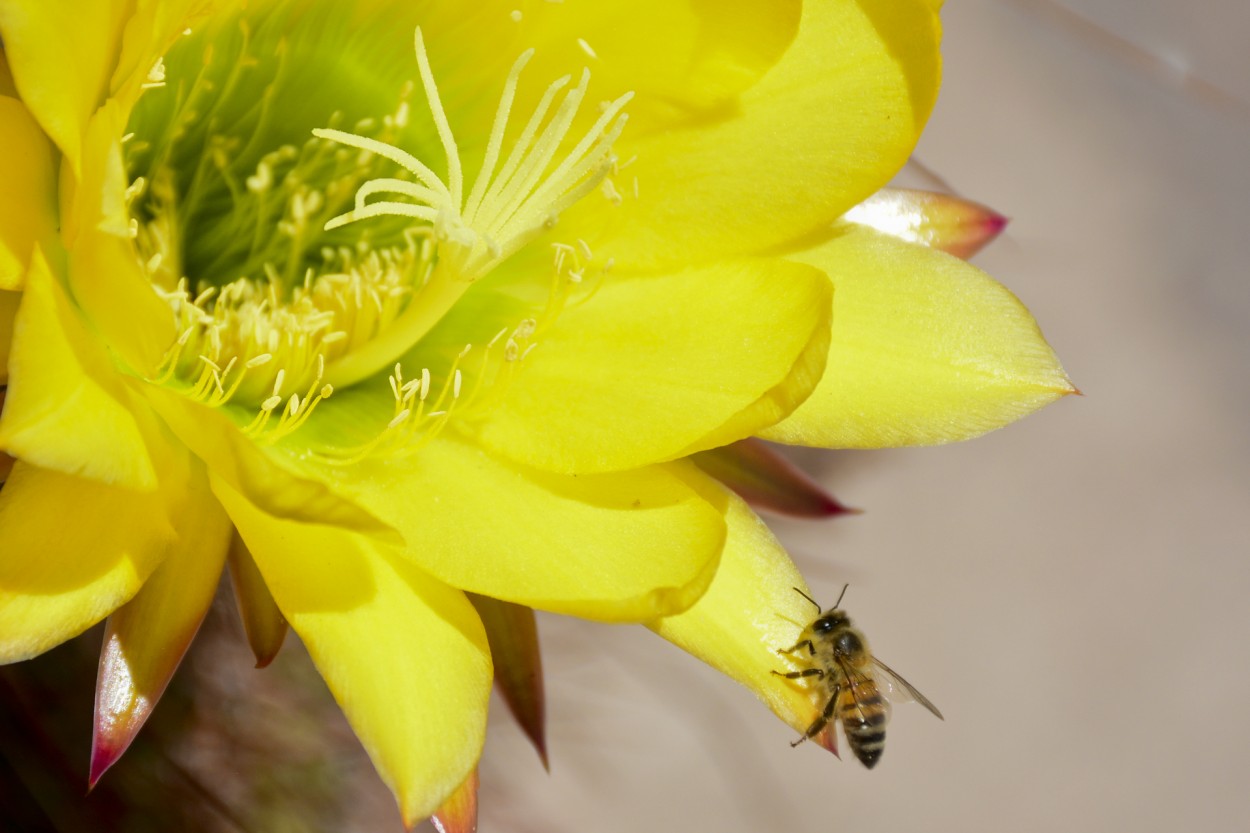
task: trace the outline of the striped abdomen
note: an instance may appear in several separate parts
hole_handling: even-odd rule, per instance
[[[886,723],[888,718],[888,704],[871,679],[861,679],[853,688],[844,688],[839,692],[838,717],[841,722],[849,745],[858,760],[867,768],[872,768],[878,761],[884,748]]]

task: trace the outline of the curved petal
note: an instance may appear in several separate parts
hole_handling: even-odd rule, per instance
[[[628,469],[675,458],[742,439],[785,417],[810,393],[822,371],[829,335],[829,284],[822,274],[779,259],[730,262],[655,278],[609,281],[585,303],[563,311],[549,331],[535,335],[536,348],[517,369],[515,383],[481,423],[479,440],[493,451],[531,466],[560,472],[581,473]]]
[[[812,605],[793,588],[807,592],[807,586],[793,563],[764,523],[739,499],[731,496],[726,513],[728,534],[718,573],[702,598],[687,612],[648,623],[654,632],[752,690],[775,714],[801,734],[816,718],[818,707],[812,695],[771,672],[790,670],[777,650],[789,648],[813,616]]]
[[[1075,391],[1027,310],[1010,292],[976,268],[936,250],[902,242],[867,229],[841,227],[828,242],[790,256],[824,269],[834,282],[836,295],[833,340],[826,372],[815,392],[786,420],[760,434],[769,440],[812,446],[863,448],[943,443],[970,438],[1002,426]]]
[[[0,34],[15,82],[23,100],[46,132],[56,143],[76,174],[80,170],[82,138],[91,115],[108,94],[109,80],[121,48],[121,33],[130,5],[126,0],[100,0],[88,3],[66,2],[59,0],[18,0],[0,4]]]
[[[404,820],[409,826],[434,813],[474,769],[482,748],[492,669],[486,637],[475,611],[462,593],[435,580],[402,559],[389,556],[368,539],[333,527],[294,523],[264,514],[220,480],[212,484],[253,555],[281,610],[305,644],[313,660],[383,778],[397,797]]]
[[[617,190],[626,197],[617,207],[590,199],[569,215],[572,225],[601,229],[600,235],[583,234],[622,268],[654,269],[673,262],[698,262],[714,257],[764,251],[826,224],[885,184],[907,159],[935,102],[940,74],[940,23],[931,3],[920,0],[883,3],[872,0],[831,0],[805,3],[798,38],[777,65],[740,97],[738,108],[635,139],[627,131],[615,148],[621,160],[637,159],[617,175]]]
[[[36,656],[87,629],[131,598],[178,538],[168,512],[165,492],[142,494],[18,462],[0,494],[0,662],[12,662]]]
[[[6,405],[0,425],[0,447],[32,464],[148,492],[156,488],[157,478],[144,436],[156,433],[150,417],[141,421],[142,414],[116,373],[103,346],[89,333],[51,272],[40,250],[36,250],[15,323],[15,336],[8,368],[10,378]]]
[[[719,505],[719,490],[708,489],[692,466],[673,464],[608,475],[567,476],[530,470],[493,457],[472,445],[443,435],[404,461],[368,461],[349,473],[357,501],[397,527],[406,539],[408,557],[439,579],[467,591],[549,611],[603,621],[640,621],[687,608],[700,596],[714,572],[724,533]]]
[[[22,102],[12,98],[0,97],[0,146],[5,150],[0,155],[0,182],[4,182],[4,197],[0,202],[0,289],[21,289],[32,252],[36,244],[46,245],[54,239],[57,225],[57,184],[51,143]]]
[[[93,786],[103,773],[120,758],[152,711],[182,659],[209,608],[218,585],[232,528],[224,512],[210,492],[202,466],[198,466],[183,500],[177,508],[178,538],[170,547],[166,557],[133,598],[110,616],[105,635],[96,690],[95,717],[89,784]]]

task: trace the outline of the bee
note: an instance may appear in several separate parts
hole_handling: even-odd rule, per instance
[[[816,607],[818,616],[802,631],[798,642],[790,648],[779,650],[782,655],[800,652],[800,658],[811,666],[789,673],[773,671],[774,675],[790,679],[814,677],[822,682],[830,696],[820,714],[793,746],[816,736],[833,720],[840,721],[849,746],[859,761],[867,768],[875,767],[883,751],[890,703],[886,695],[899,702],[915,700],[940,719],[944,719],[939,710],[921,693],[872,654],[863,636],[852,624],[846,613],[838,607],[847,589],[847,584],[833,607],[824,612],[813,599],[799,589],[794,589]]]

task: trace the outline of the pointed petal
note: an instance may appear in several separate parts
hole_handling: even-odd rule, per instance
[[[945,443],[974,437],[1011,422],[1075,390],[1029,312],[1008,290],[974,267],[939,251],[899,241],[865,228],[848,225],[835,230],[829,241],[791,256],[825,269],[835,285],[835,324],[827,371],[813,394],[785,421],[760,433],[765,439],[811,446],[864,448]]]
[[[684,609],[699,597],[713,574],[725,531],[718,502],[725,499],[718,486],[709,490],[701,474],[687,464],[672,464],[607,475],[567,476],[535,471],[500,460],[464,442],[442,434],[408,461],[369,461],[350,473],[358,501],[396,526],[408,541],[407,558],[446,583],[472,592],[544,610],[603,621],[636,622]]]
[[[0,664],[37,656],[95,624],[133,596],[177,538],[162,492],[138,493],[18,462],[0,493],[0,639]]]
[[[489,649],[481,623],[463,593],[437,581],[371,539],[338,528],[283,521],[263,513],[218,478],[212,485],[251,552],[282,612],[303,641],[317,667],[386,784],[396,796],[406,825],[432,815],[475,768],[483,743],[491,676]]]
[[[57,224],[57,183],[51,144],[22,102],[12,98],[0,97],[0,146],[5,149],[0,155],[0,182],[4,182],[4,199],[0,201],[0,289],[20,289],[25,279],[30,257],[36,244],[46,245],[55,240]]]
[[[248,641],[256,659],[256,668],[264,668],[271,663],[283,645],[288,629],[288,624],[269,591],[260,572],[242,539],[236,533],[232,537],[228,554],[228,559],[234,595]]]
[[[694,454],[691,458],[699,467],[735,492],[754,508],[797,517],[822,518],[855,511],[845,507],[802,470],[761,440],[750,438],[724,447]]]
[[[918,190],[885,188],[850,210],[842,217],[845,221],[866,226],[909,242],[928,246],[964,259],[968,259],[1000,234],[1008,222],[1006,217],[980,204],[950,195]]]
[[[545,699],[541,659],[534,612],[531,608],[475,594],[467,594],[482,621],[489,642],[495,673],[495,683],[514,717],[536,749],[544,767],[549,769],[545,737]]]
[[[829,335],[829,285],[823,274],[779,260],[738,261],[646,279],[609,281],[586,303],[564,310],[548,332],[536,335],[536,347],[517,369],[515,385],[484,421],[480,434],[483,444],[500,454],[537,468],[578,474],[636,468],[742,439],[781,419],[808,395],[823,369]]]
[[[93,785],[123,754],[158,702],[211,604],[223,566],[231,528],[223,510],[209,491],[203,471],[192,477],[191,485],[178,513],[178,540],[135,597],[109,617],[99,667],[89,785]]]
[[[781,719],[801,734],[813,722],[819,710],[818,697],[800,685],[774,675],[772,671],[789,671],[788,662],[777,651],[791,647],[814,614],[811,604],[794,590],[809,591],[801,575],[767,527],[741,500],[732,497],[725,516],[729,532],[717,575],[703,597],[689,611],[648,624],[654,632],[751,689]]]
[[[477,830],[479,777],[476,768],[466,780],[431,818],[430,821],[439,833],[473,833]]]
[[[617,206],[589,200],[569,214],[571,223],[603,224],[603,237],[587,236],[597,253],[614,258],[621,269],[655,269],[674,262],[691,263],[728,255],[760,252],[820,228],[883,186],[908,158],[935,101],[940,74],[940,21],[928,0],[899,0],[886,4],[833,0],[803,5],[799,35],[781,60],[730,109],[634,139],[628,130],[615,147],[622,159],[638,158],[616,178],[624,200]]]
[[[83,325],[40,251],[35,252],[14,327],[16,335],[10,359],[8,397],[0,428],[0,445],[14,456],[40,466],[145,491],[156,488],[156,474],[145,437],[159,434],[150,418],[141,427],[142,405],[134,402],[112,366],[104,348]]]

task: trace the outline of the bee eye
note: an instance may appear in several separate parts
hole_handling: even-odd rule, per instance
[[[829,633],[834,627],[833,622],[827,618],[821,618],[816,621],[813,626],[813,630],[819,633]]]

